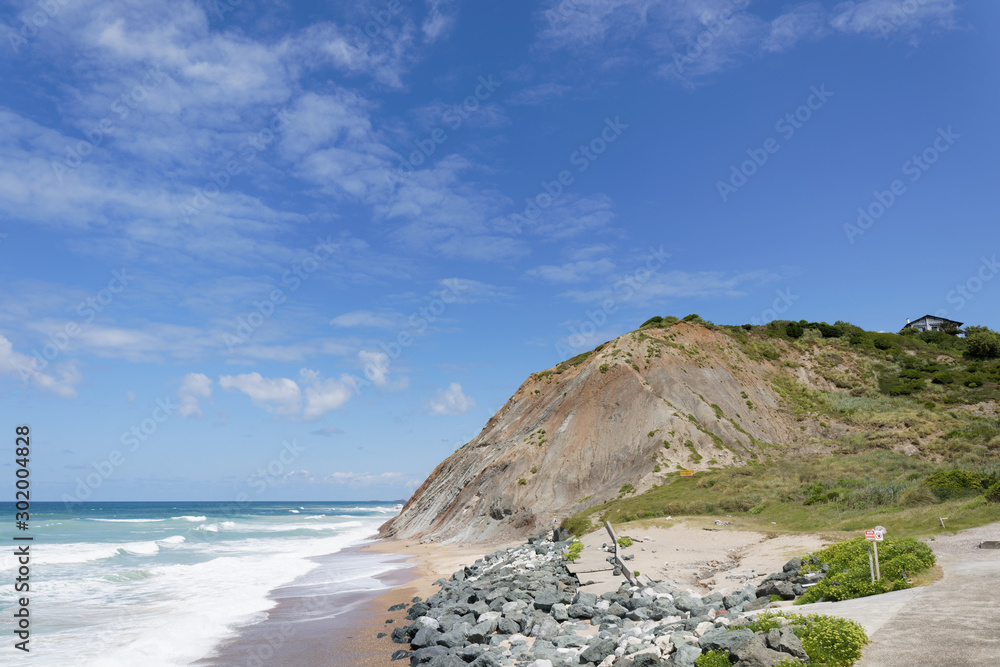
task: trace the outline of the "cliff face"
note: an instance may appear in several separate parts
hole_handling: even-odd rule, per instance
[[[640,492],[661,481],[664,472],[682,468],[694,470],[766,459],[773,443],[790,444],[805,435],[793,416],[778,408],[780,399],[767,377],[777,369],[768,362],[750,360],[737,342],[721,331],[680,323],[668,329],[647,329],[620,336],[582,360],[578,357],[552,369],[531,375],[474,439],[441,463],[408,501],[399,515],[381,527],[381,535],[441,542],[497,541],[521,538],[582,509],[615,497],[626,484]]]

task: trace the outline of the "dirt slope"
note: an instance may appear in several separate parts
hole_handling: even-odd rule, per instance
[[[498,541],[522,537],[584,508],[613,498],[629,483],[640,493],[659,481],[665,471],[683,468],[694,470],[766,459],[775,445],[806,444],[817,425],[811,419],[801,423],[780,407],[780,398],[766,378],[777,370],[770,362],[750,360],[735,341],[721,331],[679,323],[668,329],[647,329],[618,337],[584,359],[577,358],[529,377],[477,437],[439,465],[406,504],[400,514],[381,528],[381,535],[449,542]],[[796,369],[805,382],[823,384],[804,365]]]

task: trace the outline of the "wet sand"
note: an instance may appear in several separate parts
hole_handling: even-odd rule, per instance
[[[383,541],[316,558],[319,567],[288,585],[275,589],[269,596],[277,602],[264,620],[240,628],[235,636],[216,648],[213,654],[194,663],[197,667],[360,667],[390,664],[392,652],[408,646],[393,644],[388,636],[396,624],[407,624],[406,609],[388,613],[388,608],[398,603],[410,603],[416,595],[424,599],[438,590],[432,583],[490,552],[510,545],[487,548],[482,545],[439,545],[400,541]],[[383,573],[368,576],[364,573],[383,568]]]

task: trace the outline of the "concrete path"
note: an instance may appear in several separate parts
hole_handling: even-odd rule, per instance
[[[1000,524],[992,524],[955,535],[941,536],[927,543],[933,548],[944,573],[941,580],[929,586],[841,602],[794,606],[796,612],[830,614],[852,619],[864,626],[872,640],[856,667],[987,666],[1000,665],[1000,550],[976,549],[980,541],[1000,539]]]

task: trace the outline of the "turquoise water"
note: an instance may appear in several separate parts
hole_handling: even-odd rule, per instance
[[[268,591],[288,584],[317,567],[313,557],[337,552],[371,539],[380,524],[397,513],[393,503],[356,502],[336,503],[297,502],[269,503],[148,502],[142,503],[80,503],[68,508],[62,503],[33,503],[31,510],[31,637],[29,657],[14,655],[12,612],[17,594],[13,590],[16,564],[12,548],[4,547],[0,562],[0,633],[6,645],[0,651],[0,664],[64,665],[131,665],[158,666],[187,665],[210,654],[213,648],[242,627],[263,620],[274,603]],[[317,590],[352,590],[352,580],[360,587],[371,587],[372,576],[397,566],[373,558],[371,567],[358,569],[356,558],[342,575],[308,583]],[[4,545],[12,545],[13,504],[1,504],[8,519],[0,532]]]

